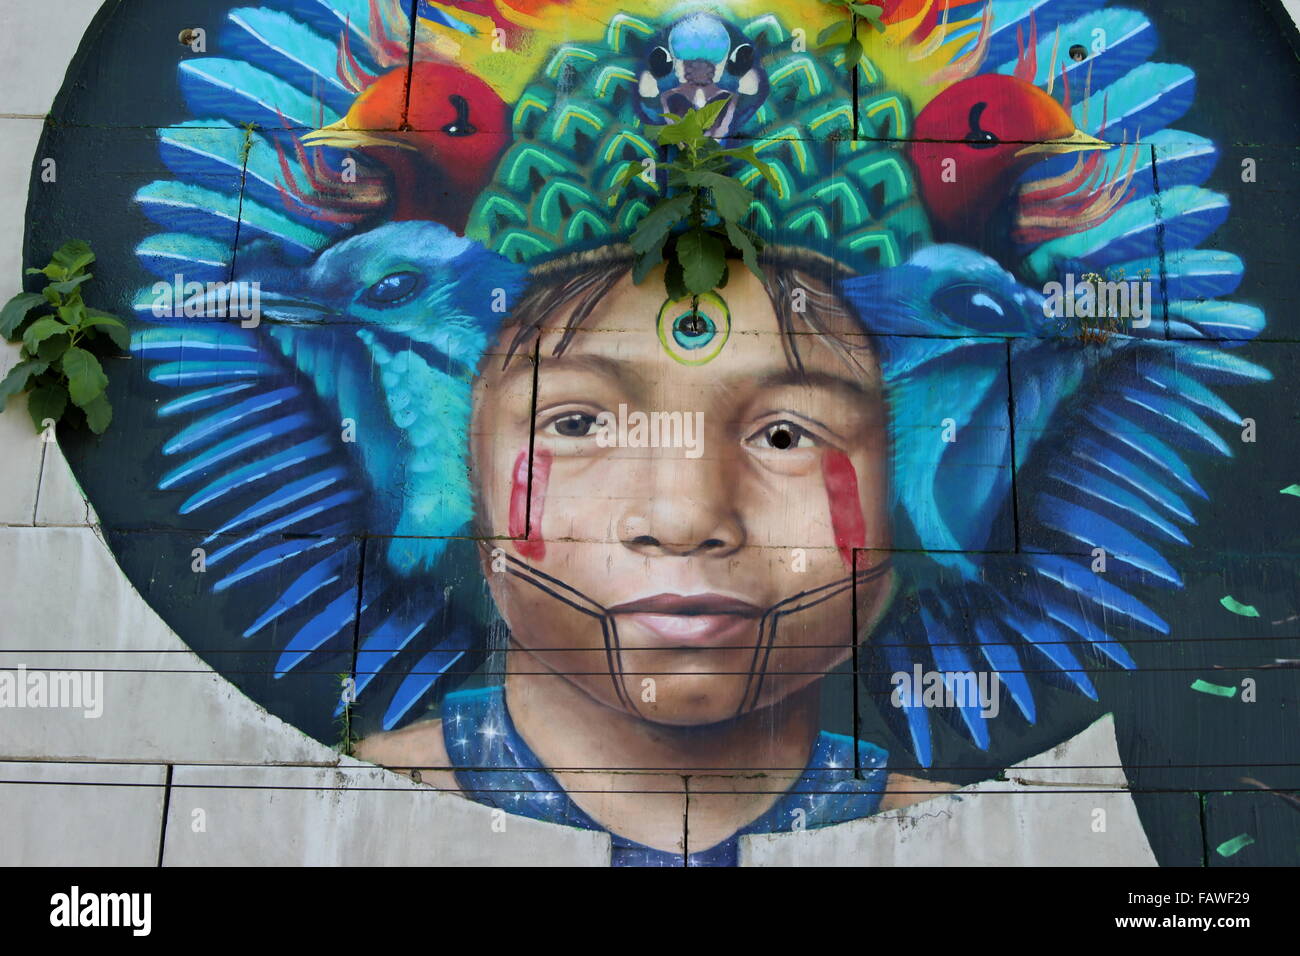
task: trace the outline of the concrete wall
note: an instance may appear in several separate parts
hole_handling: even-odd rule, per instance
[[[174,633],[119,567],[125,526],[101,522],[57,442],[42,442],[17,399],[0,421],[0,669],[76,670],[102,675],[103,715],[92,719],[73,709],[0,708],[0,816],[6,821],[0,863],[27,865],[430,864],[607,865],[609,835],[502,813],[339,752],[256,703]],[[741,862],[756,865],[1063,864],[1250,863],[1219,851],[1238,819],[1225,804],[1257,797],[1265,810],[1278,802],[1276,794],[1233,795],[1251,768],[1220,772],[1215,748],[1196,750],[1174,787],[1150,787],[1133,799],[1133,769],[1179,763],[1158,746],[1178,713],[1198,724],[1181,730],[1213,738],[1222,715],[1180,710],[1196,674],[1215,678],[1207,657],[1203,670],[1179,675],[1178,702],[1159,678],[1143,679],[1128,715],[1141,729],[1119,737],[1106,707],[1069,713],[1065,723],[1042,736],[1027,734],[1022,755],[1001,768],[981,768],[957,795],[806,834],[764,834],[741,845]],[[0,295],[17,292],[24,258],[17,236],[66,237],[94,221],[59,223],[28,218],[54,206],[28,203],[27,186],[43,135],[48,149],[89,127],[46,122],[64,73],[100,6],[95,0],[53,0],[39,5],[9,3],[0,14],[0,177],[11,187],[0,194]],[[1187,582],[1212,606],[1227,591],[1295,595],[1282,583],[1294,566],[1294,550],[1233,541],[1234,552],[1201,551]],[[1294,184],[1274,184],[1271,200],[1243,198],[1247,265],[1262,261],[1264,278],[1250,288],[1260,301],[1285,302],[1288,250],[1268,250],[1269,230],[1248,224],[1272,203],[1294,201]],[[1295,328],[1284,324],[1272,348],[1272,403],[1294,398]],[[1264,145],[1225,141],[1223,166],[1256,153],[1273,169],[1293,170],[1299,143],[1281,137]],[[1267,753],[1289,753],[1292,772],[1298,751],[1292,683],[1274,685],[1292,724],[1275,729]],[[187,23],[132,20],[129,0],[103,24],[144,23],[169,37]],[[1203,817],[1220,813],[1230,822],[1215,837],[1201,840]],[[137,120],[119,117],[104,125],[108,136],[132,136]],[[112,168],[105,176],[134,175],[140,186],[154,173]],[[16,363],[16,347],[0,351],[0,373]],[[1240,622],[1225,617],[1215,637],[1249,636],[1229,631]],[[82,457],[78,469],[110,467],[91,453]],[[1295,460],[1286,440],[1273,436],[1275,454]],[[1269,644],[1269,657],[1295,657],[1284,644]],[[857,726],[858,714],[844,711],[839,727]],[[1258,750],[1249,759],[1260,766],[1275,763]],[[1300,13],[1299,0],[1283,0],[1292,17]],[[226,7],[211,3],[215,28]],[[1231,517],[1219,513],[1213,527],[1231,525]],[[1110,827],[1095,828],[1099,808]],[[1262,682],[1279,672],[1252,671]],[[1277,605],[1277,618],[1298,611]]]

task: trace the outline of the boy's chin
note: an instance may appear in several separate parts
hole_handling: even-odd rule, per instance
[[[797,688],[763,686],[758,708],[754,707],[754,688],[743,675],[675,675],[655,676],[654,700],[643,699],[648,695],[629,678],[626,690],[635,707],[637,717],[653,723],[675,727],[705,726],[731,721],[742,715],[742,707],[748,712],[770,706]]]

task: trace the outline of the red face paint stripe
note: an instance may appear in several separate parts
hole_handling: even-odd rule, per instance
[[[513,471],[508,530],[516,551],[525,558],[540,560],[545,557],[545,543],[541,533],[543,508],[552,458],[550,451],[538,450],[533,455],[531,479],[531,497],[529,493],[530,468],[528,451],[524,450],[517,456]]]
[[[841,452],[832,450],[823,454],[823,476],[829,504],[832,527],[836,546],[850,571],[854,571],[854,549],[864,547],[866,539],[865,521],[861,507],[857,475],[852,463],[848,456]]]

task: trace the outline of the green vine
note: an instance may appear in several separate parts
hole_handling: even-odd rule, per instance
[[[726,148],[708,133],[730,101],[725,98],[700,108],[688,110],[684,115],[664,114],[667,124],[650,128],[649,133],[661,146],[674,149],[674,159],[657,167],[667,171],[666,189],[637,226],[629,241],[635,255],[633,278],[639,285],[655,267],[665,264],[665,289],[674,301],[691,297],[697,310],[699,297],[727,284],[729,256],[739,256],[757,277],[764,278],[757,258],[764,245],[757,233],[742,224],[754,200],[754,193],[727,172],[737,160],[757,170],[773,187],[780,188],[770,167],[758,157],[753,147]],[[608,201],[612,207],[617,201],[619,193],[650,172],[643,163],[631,160],[617,177]]]
[[[860,3],[853,0],[821,0],[827,5],[841,7],[849,12],[849,19],[833,24],[822,31],[817,38],[817,47],[843,44],[846,64],[851,67],[858,64],[864,54],[863,46],[858,37],[858,25],[860,21],[867,21],[879,32],[884,32],[883,7],[876,5]]]
[[[125,324],[114,315],[85,306],[83,286],[94,276],[86,269],[95,262],[95,255],[87,243],[76,239],[63,245],[43,269],[26,269],[27,274],[44,275],[48,281],[42,292],[16,294],[0,312],[0,334],[8,341],[21,344],[20,361],[0,383],[0,412],[13,396],[27,391],[29,412],[38,431],[44,430],[48,421],[59,422],[68,417],[74,425],[84,423],[96,434],[103,434],[112,419],[112,410],[105,392],[108,382],[99,356],[130,349],[131,336]]]
[[[352,705],[353,701],[348,695],[349,690],[355,686],[350,683],[353,675],[347,671],[336,674],[340,689],[343,705],[342,711],[336,722],[339,726],[339,738],[333,749],[346,756],[354,756],[356,747],[361,738],[354,730],[352,719]]]

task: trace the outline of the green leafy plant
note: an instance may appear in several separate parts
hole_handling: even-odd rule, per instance
[[[699,296],[726,285],[729,256],[738,255],[757,277],[764,277],[757,258],[764,241],[744,224],[755,195],[728,172],[738,161],[755,169],[774,187],[780,188],[771,168],[758,157],[753,147],[726,148],[708,133],[729,102],[724,98],[701,108],[688,110],[685,115],[663,114],[668,123],[648,130],[661,146],[673,148],[675,158],[657,167],[666,171],[666,191],[642,219],[629,239],[635,256],[633,279],[639,285],[656,266],[665,264],[665,287],[674,301],[691,297],[697,309]],[[647,172],[641,161],[630,161],[617,177],[609,198],[610,206],[617,202],[618,194]]]
[[[821,47],[837,45],[843,45],[846,63],[851,66],[856,65],[862,58],[864,50],[858,35],[858,25],[860,21],[867,21],[879,32],[884,32],[883,7],[877,5],[860,3],[853,0],[821,0],[828,5],[844,8],[850,15],[849,19],[838,22],[821,31],[817,39],[817,46]]]
[[[96,435],[105,432],[113,413],[105,392],[108,381],[98,356],[117,350],[128,351],[131,336],[124,322],[111,314],[85,306],[82,287],[94,276],[86,269],[96,261],[94,253],[86,242],[75,239],[61,247],[43,269],[27,269],[27,274],[44,275],[48,281],[42,292],[16,294],[0,312],[0,334],[10,342],[21,343],[20,361],[0,383],[0,412],[13,396],[27,391],[29,412],[39,432],[48,420],[59,422],[69,415],[75,424],[83,421]]]
[[[338,680],[343,704],[342,712],[336,720],[339,727],[339,738],[334,747],[336,751],[346,756],[354,756],[356,745],[361,739],[354,729],[352,719],[352,705],[354,701],[355,686],[351,672],[342,672],[335,675]]]

